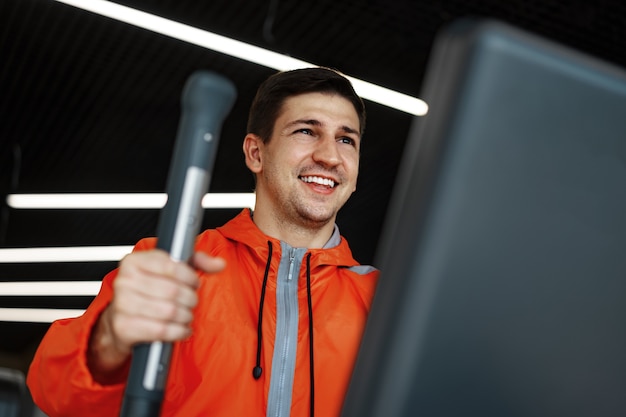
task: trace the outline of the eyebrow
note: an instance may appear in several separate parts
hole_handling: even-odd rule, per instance
[[[322,126],[322,124],[319,120],[313,119],[298,119],[288,123],[285,127],[286,129],[292,127],[296,125],[302,124],[314,126]],[[357,130],[345,125],[339,127],[343,132],[351,134],[357,134],[360,138],[360,132]]]

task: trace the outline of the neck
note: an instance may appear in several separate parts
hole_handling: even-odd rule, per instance
[[[254,211],[253,216],[253,220],[257,227],[265,234],[269,236],[285,242],[293,247],[302,247],[311,249],[323,247],[331,237],[334,230],[334,218],[326,223],[321,224],[304,220],[300,221],[290,221],[286,219],[279,218],[274,215],[273,210],[266,210],[262,207],[257,206]]]

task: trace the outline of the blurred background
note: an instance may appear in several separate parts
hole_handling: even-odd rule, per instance
[[[231,79],[239,89],[237,101],[223,127],[210,193],[252,193],[253,181],[243,162],[241,148],[248,108],[259,83],[277,70],[52,0],[1,0],[0,9],[0,311],[0,366],[26,371],[34,351],[53,318],[86,308],[93,296],[92,284],[116,266],[115,255],[107,259],[46,261],[28,253],[20,260],[12,249],[132,245],[141,237],[155,235],[159,210],[154,208],[122,209],[19,208],[9,203],[8,196],[49,193],[163,193],[180,114],[180,94],[186,78],[197,69],[211,69]],[[620,66],[626,66],[626,4],[616,1],[554,1],[334,0],[119,0],[115,3],[315,64],[335,68],[350,76],[418,98],[431,46],[438,30],[456,18],[470,16],[496,18]],[[349,240],[356,259],[365,264],[376,264],[376,248],[403,148],[411,125],[420,121],[420,116],[366,99],[368,119],[362,151],[361,171],[358,190],[340,214],[338,222],[343,235]],[[206,209],[203,227],[216,227],[241,211],[241,207]],[[44,282],[59,282],[56,292],[45,289]],[[19,290],[4,284],[36,283]],[[28,310],[41,312],[40,316],[27,316]]]

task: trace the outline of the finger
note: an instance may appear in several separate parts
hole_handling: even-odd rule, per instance
[[[193,269],[184,262],[176,261],[170,258],[169,254],[161,250],[155,249],[155,250],[132,253],[123,258],[120,263],[119,274],[133,276],[160,276],[172,278],[192,287],[197,287],[199,284],[197,275]]]
[[[184,339],[191,335],[191,330],[190,326],[178,323],[153,320],[135,316],[117,316],[113,323],[115,333],[121,342],[127,345],[131,346],[138,343],[160,341],[171,342]]]
[[[116,295],[124,298],[125,303],[131,305],[139,301],[152,299],[172,302],[184,307],[192,308],[197,305],[198,299],[195,287],[191,287],[172,278],[159,276],[158,275],[150,276],[142,275],[144,276],[126,276],[118,277],[114,283],[114,290]]]
[[[171,279],[155,277],[145,281],[137,279],[121,279],[114,281],[114,294],[112,302],[112,307],[115,312],[130,315],[134,315],[161,320],[171,320],[184,323],[190,319],[191,310],[198,304],[198,297],[196,290],[188,287]]]
[[[116,314],[141,317],[158,321],[171,322],[186,324],[190,323],[193,317],[191,307],[184,306],[170,301],[151,298],[139,297],[126,297],[123,295],[114,300],[112,307]],[[132,299],[132,302],[127,302],[126,299]]]
[[[222,271],[225,268],[226,264],[225,260],[223,258],[215,257],[210,256],[205,253],[201,252],[197,252],[192,255],[190,260],[190,264],[194,267],[208,273],[214,273]]]

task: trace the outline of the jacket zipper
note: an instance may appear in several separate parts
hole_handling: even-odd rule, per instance
[[[289,266],[288,281],[291,281],[292,279],[293,271],[295,256],[295,249],[293,248],[292,247],[290,251]]]
[[[278,392],[283,393],[285,389],[286,368],[288,353],[288,349],[290,342],[289,332],[286,329],[285,333],[288,336],[284,338],[281,351],[280,374],[280,383]],[[284,295],[285,315],[287,319],[284,324],[286,328],[288,323],[291,319],[292,312],[291,312],[289,300],[289,294],[287,290]],[[287,281],[291,283],[295,256],[295,248],[290,248],[289,265]],[[279,413],[283,406],[284,397],[282,395],[279,397],[277,410]]]
[[[290,341],[288,336],[283,341],[283,345],[281,350],[280,373],[280,388],[277,392],[285,392],[285,382],[288,351]],[[289,271],[287,274],[287,284],[291,283],[293,276],[293,267],[296,256],[296,251],[294,247],[289,250]],[[285,320],[285,325],[290,320],[292,315],[289,301],[289,292],[285,291],[285,316],[289,318],[289,320]],[[278,410],[281,410],[284,399],[282,395],[278,402]],[[285,334],[290,335],[287,330]]]
[[[268,405],[267,415],[271,417],[286,417],[290,415],[291,403],[295,366],[298,320],[298,305],[297,290],[298,282],[296,270],[307,249],[301,248],[293,248],[281,241],[285,257],[279,272],[277,291],[277,324],[280,328],[277,328]]]

